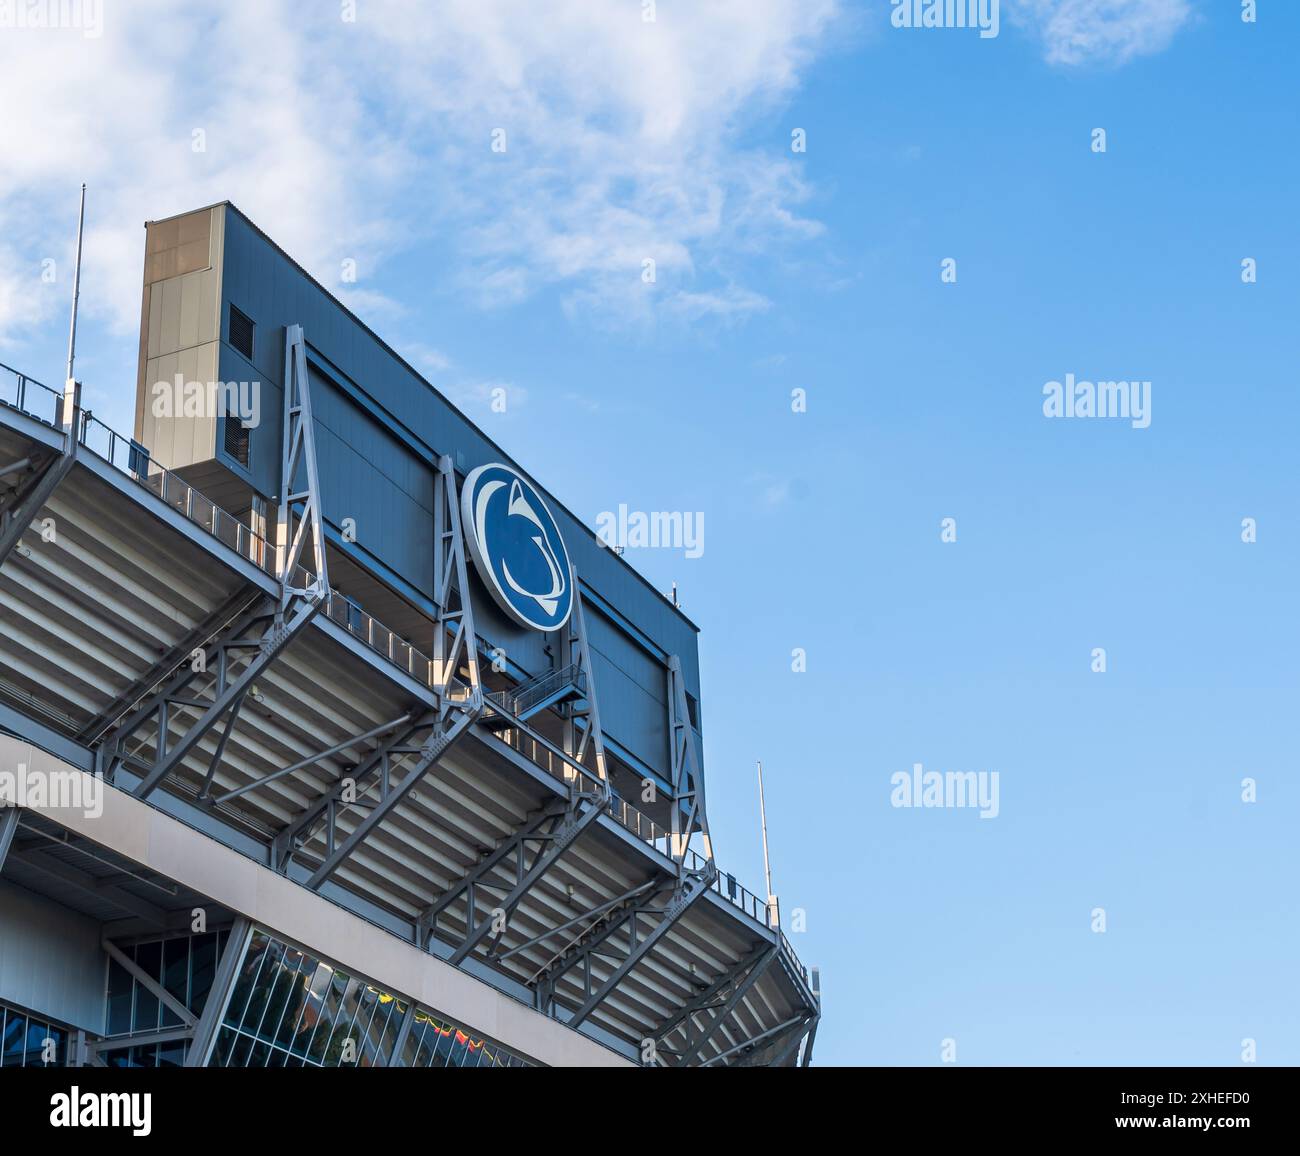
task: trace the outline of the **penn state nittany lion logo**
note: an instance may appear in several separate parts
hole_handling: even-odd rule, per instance
[[[512,468],[496,463],[477,467],[467,477],[462,489],[462,518],[465,537],[476,568],[496,602],[517,622],[535,630],[552,631],[566,624],[574,603],[568,554],[553,515],[532,485]]]

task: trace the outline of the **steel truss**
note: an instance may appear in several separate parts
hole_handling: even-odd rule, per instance
[[[427,728],[430,733],[418,747],[409,741],[384,746],[371,758],[375,768],[371,776],[379,787],[377,800],[347,804],[333,793],[325,798],[325,857],[306,882],[308,889],[316,890],[349,858],[371,833],[420,783],[457,739],[463,735],[478,715],[478,709],[466,709],[460,704],[444,703],[443,707],[424,718],[420,729]],[[368,812],[341,843],[337,842],[339,807],[362,807]],[[400,759],[408,755],[415,756],[413,764],[408,767],[399,782],[394,781],[392,773]]]
[[[759,1045],[768,1040],[774,1040],[780,1049],[765,1066],[780,1066],[793,1054],[813,1017],[802,1014],[791,1018],[714,1056],[701,1066],[706,1067],[719,1065],[741,1053],[754,1054]],[[744,1063],[735,1066],[758,1066]]]
[[[171,675],[159,687],[151,670],[144,679],[154,688],[127,718],[112,728],[100,746],[100,765],[111,780],[119,767],[131,763],[148,736],[129,747],[143,725],[153,722],[153,761],[141,769],[141,780],[133,793],[144,799],[178,767],[219,722],[223,724],[199,797],[209,802],[213,783],[248,692],[325,605],[329,594],[305,342],[301,325],[287,326],[278,535],[279,539],[278,599],[257,599],[251,609],[229,621],[211,639],[216,676],[208,679],[208,658],[196,671],[187,651],[177,648],[168,656]],[[308,573],[299,563],[310,537],[315,573]],[[195,712],[199,714],[173,743],[172,725]],[[204,623],[198,633],[205,634],[210,623]]]
[[[142,778],[133,793],[144,799],[183,762],[222,719],[226,721],[207,767],[202,794],[206,799],[247,693],[320,610],[320,601],[310,598],[296,599],[282,620],[275,600],[263,597],[212,640],[213,655],[199,671],[188,661],[106,736],[100,747],[100,763],[107,777],[113,779],[119,767],[126,766],[139,770]],[[140,768],[137,753],[153,737],[153,760]],[[197,712],[198,716],[173,742],[173,725]],[[152,731],[137,739],[142,727],[152,722]]]
[[[594,677],[577,570],[569,569],[575,603],[569,620],[557,634],[559,670],[573,670],[573,684],[583,688],[583,698],[564,712],[563,752],[575,766],[584,766],[589,749],[594,757],[597,782],[592,784],[572,766],[565,767],[568,795],[531,814],[422,912],[416,922],[416,939],[425,949],[436,936],[453,945],[452,964],[460,965],[491,935],[487,958],[495,960],[511,916],[532,889],[547,875],[568,849],[606,810],[611,794]],[[439,936],[439,920],[459,901],[464,901],[464,934]],[[449,459],[443,458],[444,477],[452,478]],[[463,551],[459,579],[464,590]],[[481,900],[486,913],[480,918]],[[459,522],[454,524],[459,541]]]
[[[558,801],[529,817],[522,827],[504,839],[496,848],[449,888],[417,918],[417,931],[423,947],[438,934],[438,921],[457,900],[465,900],[465,934],[451,941],[456,946],[450,961],[459,966],[490,933],[492,937],[487,956],[492,959],[511,916],[530,890],[550,871],[579,836],[597,820],[608,804],[605,794],[573,790],[568,800]],[[479,916],[481,898],[489,909],[480,920]]]
[[[457,483],[451,458],[442,455],[435,479],[434,590],[435,617],[434,648],[436,709],[415,704],[400,718],[279,771],[241,790],[240,794],[373,737],[389,736],[339,780],[349,780],[356,793],[354,803],[345,802],[338,786],[319,796],[276,834],[271,851],[271,866],[284,873],[294,855],[324,827],[326,836],[326,855],[307,883],[314,889],[323,884],[436,763],[482,712],[483,696],[478,658],[478,644],[468,586]],[[368,808],[368,814],[342,843],[335,845],[339,813],[352,806]],[[403,757],[417,756],[397,785],[392,778]],[[378,801],[362,801],[362,796],[377,781],[379,789]]]
[[[478,644],[469,589],[457,483],[453,464],[449,455],[441,455],[434,481],[434,574],[433,601],[435,609],[434,660],[436,668],[433,687],[440,698],[447,698],[458,677],[462,660],[467,667],[469,703],[477,712],[482,707],[482,690],[478,659]]]
[[[62,452],[48,453],[39,457],[29,457],[0,466],[0,477],[18,476],[18,483],[0,508],[0,566],[6,561],[43,506],[47,503],[60,483],[67,477],[76,462],[79,442],[77,428],[82,419],[80,403],[81,387],[79,382],[69,381],[58,410],[65,440]]]
[[[710,862],[714,859],[705,803],[704,780],[687,703],[685,685],[680,660],[676,654],[669,657],[667,684],[668,731],[670,743],[670,781],[672,785],[670,855],[679,863],[679,871],[686,872],[687,848],[698,825],[705,859]]]
[[[734,968],[710,984],[652,1034],[659,1040],[658,1055],[672,1058],[666,1066],[690,1066],[779,955],[780,946],[765,944]],[[684,1034],[680,1047],[669,1048],[666,1042],[679,1030]]]
[[[676,921],[709,889],[718,874],[711,860],[701,869],[684,870],[667,880],[644,885],[614,905],[607,905],[575,940],[533,978],[537,1009],[554,1016],[559,982],[575,969],[580,969],[583,1000],[566,1021],[572,1028],[580,1025],[666,935]],[[604,980],[597,982],[595,970],[597,963],[613,966]],[[540,938],[549,938],[564,929],[558,928]]]
[[[283,618],[295,596],[321,601],[329,596],[329,588],[310,390],[306,356],[306,346],[302,325],[286,326],[283,392],[282,463],[278,500],[277,545],[282,554],[279,570],[281,585],[279,617]],[[314,572],[298,571],[308,535],[311,539]]]
[[[595,677],[589,646],[581,588],[576,567],[570,567],[570,575],[573,605],[569,620],[558,632],[559,668],[575,668],[575,684],[585,687],[585,699],[569,705],[564,714],[563,751],[581,765],[585,765],[585,759],[589,746],[593,752],[597,776],[604,788],[605,802],[612,796],[606,761],[603,731],[601,727]]]
[[[184,665],[189,665],[196,650],[206,650],[240,615],[249,611],[261,596],[241,588],[155,663],[150,669],[75,736],[75,741],[85,745],[94,745],[123,719],[126,714]]]

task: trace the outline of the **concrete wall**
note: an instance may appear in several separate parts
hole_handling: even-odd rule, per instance
[[[154,404],[156,383],[173,384],[178,373],[184,382],[210,383],[221,380],[218,373],[221,326],[220,260],[223,249],[224,213],[218,208],[201,211],[147,226],[142,315],[140,363],[138,371],[135,436],[161,465],[173,470],[213,458],[219,431],[215,414],[208,412],[195,416],[156,414]]]

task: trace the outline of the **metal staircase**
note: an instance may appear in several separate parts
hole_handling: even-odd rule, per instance
[[[485,698],[485,709],[479,721],[489,729],[496,731],[507,729],[524,722],[544,709],[587,697],[587,674],[578,663],[573,663],[558,670],[552,671],[512,688],[487,694]]]

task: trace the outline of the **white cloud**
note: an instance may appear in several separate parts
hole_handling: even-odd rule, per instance
[[[451,368],[453,363],[449,357],[440,350],[418,342],[407,342],[401,349],[402,356],[413,366],[430,375],[440,374]]]
[[[815,235],[817,226],[796,213],[808,193],[798,164],[774,129],[757,145],[739,145],[756,114],[782,108],[834,16],[836,0],[717,0],[711,4],[659,3],[655,23],[643,23],[640,4],[593,4],[578,0],[366,0],[348,24],[331,3],[305,9],[286,0],[196,0],[181,7],[165,0],[106,1],[100,38],[65,30],[11,29],[0,35],[0,217],[7,240],[0,249],[0,342],[45,315],[23,285],[38,256],[70,250],[78,183],[90,183],[83,306],[127,335],[138,325],[142,222],[230,198],[336,293],[341,260],[353,258],[368,275],[401,246],[433,236],[448,241],[456,259],[441,279],[485,305],[513,304],[546,287],[558,287],[571,307],[635,321],[668,300],[679,314],[733,317],[763,303],[728,267],[728,255]],[[390,305],[364,278],[347,292],[372,312]],[[641,261],[656,259],[658,296],[642,292]],[[506,128],[507,153],[490,151],[491,131]],[[194,130],[205,133],[206,152],[191,151]]]
[[[1188,0],[1013,0],[1012,18],[1033,28],[1043,41],[1047,62],[1072,66],[1091,63],[1122,64],[1137,56],[1148,55],[1164,50],[1192,13]]]
[[[509,381],[462,381],[445,387],[442,392],[466,413],[476,414],[484,411],[496,414],[505,414],[523,407],[528,401],[528,390]]]

